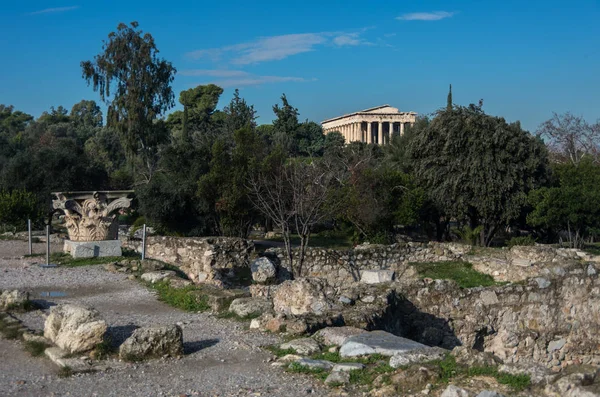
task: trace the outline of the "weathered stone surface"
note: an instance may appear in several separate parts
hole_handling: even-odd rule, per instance
[[[481,367],[486,366],[494,366],[498,364],[500,360],[496,360],[492,354],[479,351],[475,350],[463,345],[464,346],[457,346],[451,351],[451,355],[455,357],[457,363],[471,367],[473,366],[477,366]]]
[[[365,365],[360,363],[339,363],[335,365],[334,366],[332,370],[332,371],[337,372],[349,372],[357,370],[361,370],[365,368]]]
[[[332,299],[334,292],[323,280],[315,279],[300,278],[295,280],[290,280],[283,282],[273,296],[273,301],[275,312],[289,315],[301,315],[309,313],[320,315],[333,307]]]
[[[74,258],[112,257],[118,257],[122,256],[121,241],[119,240],[86,241],[78,241],[64,240],[64,252],[69,254]]]
[[[272,311],[273,305],[271,301],[267,299],[263,298],[255,298],[250,297],[246,298],[238,298],[233,300],[229,308],[229,311],[234,313],[240,317],[244,317],[260,315],[263,313]]]
[[[188,280],[177,277],[178,278],[169,278],[169,286],[173,288],[180,289],[187,287],[193,284],[190,280]]]
[[[343,326],[341,327],[330,327],[324,328],[319,331],[313,336],[318,340],[325,346],[342,346],[349,337],[354,336],[361,334],[365,332],[365,330],[359,328],[347,326]]]
[[[540,384],[545,385],[554,382],[558,378],[558,374],[552,372],[547,368],[539,364],[530,362],[518,362],[520,363],[508,364],[503,364],[498,367],[498,371],[514,375],[526,374],[529,375],[532,384]]]
[[[382,331],[372,331],[348,338],[340,348],[340,355],[343,357],[351,357],[364,355],[377,354],[388,356],[392,356],[413,350],[420,349],[427,347],[423,344]]]
[[[382,283],[389,282],[393,281],[395,272],[392,270],[365,270],[361,272],[361,282],[368,284],[377,284]]]
[[[119,348],[119,356],[123,359],[130,361],[134,361],[149,358],[159,358],[166,355],[173,357],[183,355],[183,336],[181,328],[177,325],[169,326],[137,328],[133,333]]]
[[[46,338],[42,336],[33,334],[31,333],[26,332],[22,334],[22,337],[23,341],[28,342],[42,343],[50,345],[51,341]]]
[[[45,322],[44,331],[44,337],[50,340],[59,347],[71,353],[84,352],[91,350],[97,345],[102,342],[107,328],[106,322],[100,318],[99,314],[96,310],[71,304],[61,304],[51,308],[50,313]]]
[[[141,275],[142,280],[153,284],[157,282],[162,281],[166,279],[176,277],[176,275],[175,271],[169,270],[164,270],[162,271],[148,272]]]
[[[482,303],[487,306],[492,305],[499,303],[498,297],[497,296],[495,292],[490,290],[485,290],[481,292],[480,297]]]
[[[282,349],[292,349],[297,353],[301,355],[311,355],[320,352],[320,347],[318,343],[314,339],[310,338],[301,338],[297,339],[281,344],[280,347]]]
[[[179,267],[195,283],[204,283],[219,286],[235,286],[241,283],[248,283],[251,276],[250,265],[250,256],[254,247],[252,242],[241,238],[223,237],[192,237],[184,238],[161,236],[152,236],[147,239],[146,250],[147,257],[153,258]],[[141,241],[130,240],[126,242],[128,248],[141,252]]]
[[[329,374],[325,380],[325,384],[333,386],[337,385],[341,385],[349,383],[350,379],[350,373],[348,372],[338,371],[334,371]]]
[[[279,358],[277,361],[284,363],[290,363],[295,362],[303,358],[302,356],[294,354],[288,354],[284,356]]]
[[[161,262],[157,260],[149,259],[145,259],[140,261],[139,265],[143,272],[153,272],[163,270],[165,266],[164,263]]]
[[[435,347],[427,347],[423,348],[400,353],[393,355],[390,359],[389,365],[394,368],[398,368],[399,367],[416,363],[422,363],[430,361],[435,360],[443,359],[448,352],[447,350],[441,348]]]
[[[22,308],[29,300],[29,293],[25,291],[21,291],[16,289],[14,290],[10,290],[2,291],[0,295],[0,311],[4,311],[13,308]]]
[[[260,257],[252,262],[250,266],[252,274],[252,279],[259,283],[264,283],[275,280],[276,274],[276,268],[274,264],[266,257]]]
[[[441,397],[470,397],[470,393],[466,390],[461,388],[454,385],[450,385],[442,392]]]
[[[561,349],[565,346],[566,342],[566,340],[564,339],[560,339],[558,340],[552,341],[548,344],[547,351],[550,353]]]
[[[313,369],[318,369],[331,370],[334,365],[335,364],[331,362],[326,360],[315,360],[306,358],[302,358],[302,359],[296,361],[297,364]]]
[[[590,388],[594,383],[598,377],[598,369],[592,371],[570,374],[559,379],[553,384],[547,385],[544,390],[545,394],[552,397],[600,397],[597,387],[595,388]]]

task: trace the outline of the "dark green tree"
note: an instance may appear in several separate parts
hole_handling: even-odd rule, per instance
[[[91,100],[82,100],[73,106],[70,113],[70,120],[78,126],[88,127],[94,128],[98,127],[102,127],[103,119],[102,111],[95,101]]]
[[[176,70],[171,63],[159,57],[157,48],[153,36],[138,29],[138,22],[132,22],[129,26],[122,23],[117,27],[117,31],[110,33],[102,48],[102,52],[94,57],[94,61],[81,61],[83,76],[108,106],[107,125],[115,128],[120,132],[126,151],[131,158],[141,150],[145,150],[151,142],[156,140],[148,135],[157,132],[153,122],[161,115],[174,105],[174,96],[171,86]]]
[[[450,84],[449,88],[449,92],[447,98],[447,103],[446,110],[448,111],[452,111],[453,104],[452,95],[452,85]]]
[[[570,247],[580,248],[591,235],[598,234],[600,227],[600,171],[600,166],[594,164],[591,157],[580,161],[578,165],[570,164],[558,164],[554,166],[557,183],[553,186],[540,188],[531,192],[529,196],[529,200],[534,210],[528,215],[527,220],[530,225],[543,228],[557,232],[565,232]]]
[[[293,156],[297,155],[298,149],[296,139],[295,139],[300,125],[298,119],[299,113],[297,109],[290,105],[285,94],[281,96],[282,105],[277,104],[273,106],[273,111],[276,117],[276,118],[273,122],[273,135],[272,140],[274,145],[282,147],[285,151]]]
[[[253,130],[257,127],[256,121],[257,117],[253,105],[248,105],[244,99],[240,97],[238,88],[236,89],[233,97],[229,105],[225,107],[224,112],[226,116],[225,121],[225,129],[227,133],[233,135],[234,132],[244,127],[248,126]]]
[[[472,105],[468,107],[454,106],[453,112],[439,111],[428,126],[414,133],[408,148],[416,177],[426,190],[431,200],[446,214],[460,220],[466,220],[471,229],[481,226],[480,245],[490,245],[495,234],[501,226],[507,225],[519,216],[530,191],[542,185],[546,179],[548,171],[548,158],[546,149],[541,140],[522,130],[519,123],[508,124],[503,118],[486,115],[479,106]]]

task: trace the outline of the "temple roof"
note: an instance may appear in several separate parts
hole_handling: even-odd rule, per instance
[[[322,121],[322,124],[336,120],[345,118],[356,115],[363,114],[382,114],[395,115],[404,113],[417,114],[413,112],[401,112],[396,108],[393,107],[388,104],[378,106],[374,107],[347,114],[339,116]]]

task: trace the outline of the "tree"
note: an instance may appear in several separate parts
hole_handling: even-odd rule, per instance
[[[452,85],[450,84],[449,88],[449,92],[447,98],[447,103],[446,110],[448,111],[452,111],[453,104],[452,95]]]
[[[459,220],[466,220],[472,230],[481,225],[480,244],[489,246],[497,230],[517,218],[526,202],[528,192],[542,185],[546,178],[548,167],[547,152],[541,140],[522,130],[519,123],[508,124],[503,118],[486,115],[480,106],[471,105],[467,107],[454,106],[452,111],[438,111],[435,117],[423,130],[415,131],[408,148],[417,178],[426,190],[430,198],[444,213]]]
[[[340,180],[337,165],[320,159],[305,161],[298,159],[288,159],[285,153],[279,148],[265,159],[260,171],[250,177],[248,183],[251,193],[250,198],[255,208],[281,229],[287,256],[294,276],[302,276],[305,254],[313,227],[336,212],[339,202],[330,199]],[[296,259],[292,249],[290,237],[292,232],[298,233],[300,243]]]
[[[568,112],[561,115],[554,113],[552,118],[544,122],[538,127],[537,134],[544,138],[556,162],[577,165],[581,162],[583,158],[588,156],[592,158],[597,162],[600,157],[600,121],[593,125],[588,124],[581,116],[576,116]]]
[[[102,127],[103,119],[102,111],[95,101],[91,100],[82,100],[73,106],[70,113],[70,118],[75,124],[79,126],[95,128],[98,127]]]
[[[527,220],[529,225],[566,232],[570,247],[577,248],[582,247],[586,239],[598,231],[600,221],[600,166],[593,163],[589,157],[580,161],[578,165],[570,164],[557,164],[554,168],[558,182],[553,186],[540,188],[531,192],[529,196],[529,200],[534,210],[528,215]]]
[[[297,131],[300,125],[298,119],[299,113],[297,109],[290,105],[285,94],[281,96],[282,106],[277,104],[273,106],[273,111],[276,117],[273,123],[273,137],[272,139],[275,146],[281,146],[288,153],[294,156],[297,154],[297,146],[295,139]]]
[[[92,84],[94,91],[98,91],[102,100],[108,105],[107,126],[116,128],[121,134],[125,149],[131,158],[141,150],[145,150],[152,141],[157,141],[149,135],[158,131],[153,126],[154,120],[174,105],[174,96],[171,86],[176,70],[171,63],[158,57],[159,52],[151,35],[138,30],[138,22],[133,22],[128,26],[122,23],[118,25],[116,32],[110,33],[102,48],[102,52],[94,57],[94,61],[81,61],[84,79]]]
[[[183,122],[182,129],[184,138],[186,140],[190,131],[206,132],[211,122],[211,117],[215,112],[220,96],[223,92],[223,89],[213,84],[202,85],[180,92],[179,101],[184,107],[182,122]]]
[[[257,127],[256,121],[257,117],[253,105],[248,105],[244,99],[240,97],[238,88],[234,92],[234,96],[229,105],[224,108],[224,112],[226,115],[225,128],[228,133],[232,134],[236,131],[247,126],[248,126],[253,130]]]

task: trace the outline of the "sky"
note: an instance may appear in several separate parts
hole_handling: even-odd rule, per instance
[[[524,128],[534,132],[540,123],[556,113],[572,112],[594,123],[600,115],[600,1],[573,0],[435,1],[280,1],[155,1],[36,1],[0,3],[0,104],[9,104],[36,117],[52,106],[70,107],[82,99],[101,100],[82,77],[80,61],[90,60],[101,51],[102,43],[120,22],[138,21],[141,29],[153,35],[161,56],[176,66],[177,74],[173,86],[176,96],[182,90],[209,83],[221,85],[225,91],[218,106],[223,107],[228,103],[235,87],[258,112],[259,124],[270,123],[273,118],[272,108],[284,92],[292,105],[299,109],[301,120],[321,121],[336,116],[384,104],[426,115],[445,105],[449,83],[452,87],[455,104],[468,105],[482,99],[486,113],[505,117],[510,122],[519,120]]]

